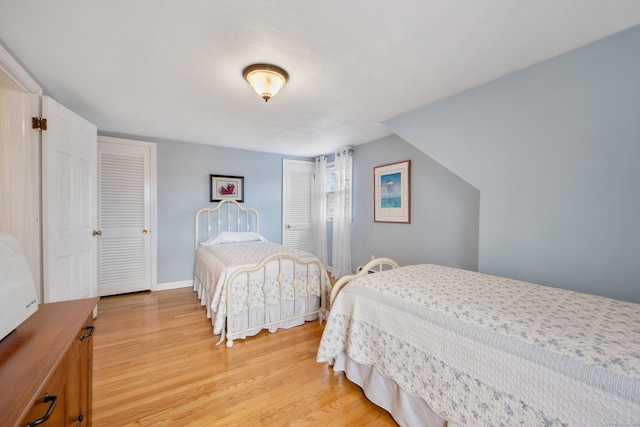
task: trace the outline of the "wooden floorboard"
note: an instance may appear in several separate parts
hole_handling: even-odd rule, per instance
[[[316,353],[323,327],[317,322],[308,322],[304,325],[271,334],[265,331],[246,340],[235,341],[232,348],[216,344],[218,337],[213,335],[211,323],[193,290],[187,288],[108,297],[100,299],[94,341],[93,427],[137,426],[392,426],[396,424],[387,412],[368,401],[360,388],[324,364],[315,362]]]

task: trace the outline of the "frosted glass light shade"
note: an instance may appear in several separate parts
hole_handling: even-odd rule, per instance
[[[256,64],[248,66],[244,69],[243,74],[244,77],[253,88],[257,94],[261,96],[266,101],[277,94],[287,81],[288,75],[286,71],[279,67],[267,64]]]

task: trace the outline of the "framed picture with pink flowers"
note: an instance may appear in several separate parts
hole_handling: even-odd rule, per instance
[[[210,202],[218,202],[231,199],[241,203],[244,201],[244,177],[234,176],[210,175]]]

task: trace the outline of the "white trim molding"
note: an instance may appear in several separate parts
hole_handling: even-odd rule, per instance
[[[157,284],[156,289],[152,289],[152,291],[161,291],[182,288],[193,287],[193,280],[188,280],[184,281],[180,281]]]
[[[37,83],[21,66],[0,43],[0,81],[6,84],[13,86],[12,89],[17,90],[21,92],[42,95],[42,88]]]

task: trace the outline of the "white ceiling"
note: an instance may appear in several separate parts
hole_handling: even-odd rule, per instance
[[[381,123],[390,117],[462,91],[640,23],[640,0],[271,0],[82,0],[0,0],[0,40],[49,95],[97,125],[99,133],[151,140],[173,140],[303,156],[322,154],[344,145],[357,145],[391,134]],[[286,68],[291,80],[277,96],[265,104],[245,82],[241,73],[245,66],[262,61]]]

